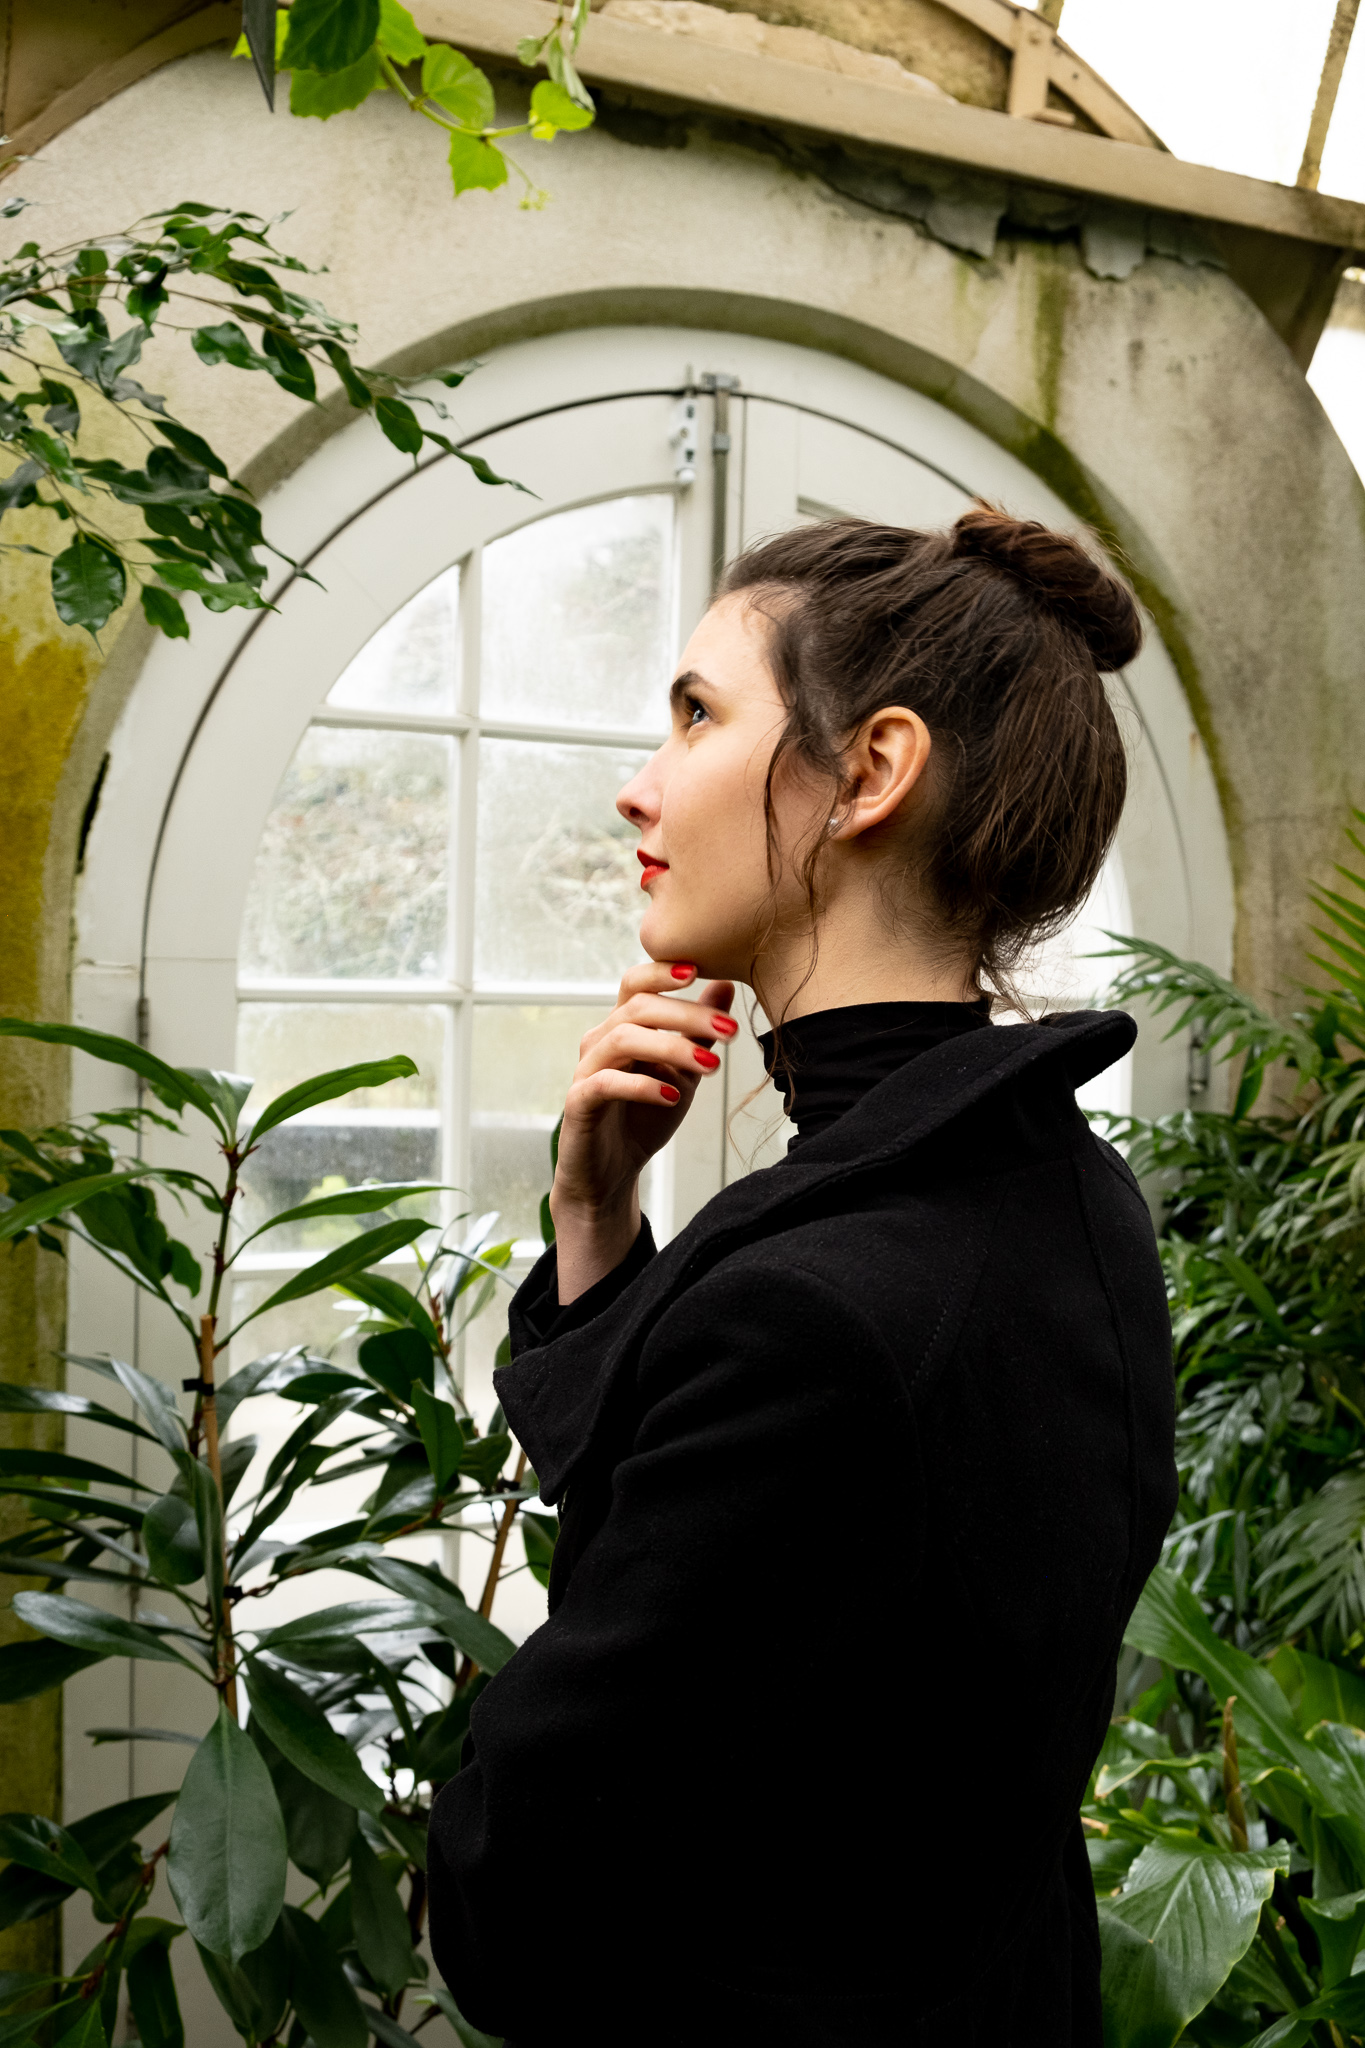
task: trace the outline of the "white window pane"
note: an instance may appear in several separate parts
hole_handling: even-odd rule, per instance
[[[244,1113],[253,1119],[277,1093],[318,1072],[401,1053],[416,1061],[418,1073],[369,1090],[356,1090],[307,1112],[267,1135],[245,1170],[246,1201],[239,1220],[247,1231],[257,1228],[269,1214],[367,1180],[390,1182],[441,1180],[441,1101],[449,1011],[438,1005],[240,1004],[236,1065],[257,1081]],[[377,1218],[311,1220],[270,1233],[259,1246],[266,1251],[305,1250],[316,1255],[376,1222]],[[441,1213],[434,1196],[412,1212],[434,1216]]]
[[[477,1005],[473,1013],[471,1181],[479,1211],[498,1210],[497,1238],[539,1238],[539,1204],[550,1185],[550,1138],[579,1057],[579,1043],[584,1032],[603,1018],[604,1006],[550,1005]]]
[[[478,981],[520,985],[536,982],[612,982],[639,956],[638,929],[644,907],[635,852],[638,835],[615,811],[615,794],[638,770],[647,756],[626,750],[486,739],[480,746],[474,973]]]
[[[447,972],[447,857],[452,741],[444,737],[316,727],[306,735],[281,786],[262,836],[243,921],[241,960],[244,973],[261,976],[440,978]]]
[[[483,556],[481,714],[490,719],[659,733],[667,724],[667,689],[671,674],[674,606],[673,501],[668,495],[626,497],[548,517],[489,546]]]
[[[327,696],[330,706],[437,716],[448,715],[456,709],[459,644],[458,621],[460,573],[458,567],[444,572],[389,620],[350,663]]]

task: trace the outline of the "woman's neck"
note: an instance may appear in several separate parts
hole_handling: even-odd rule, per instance
[[[753,977],[754,994],[769,1021],[791,1021],[823,1011],[857,1005],[896,1002],[975,1002],[980,994],[967,963],[889,934],[880,918],[872,930],[850,929],[848,922],[827,917],[822,921],[813,963],[811,937],[769,947]]]

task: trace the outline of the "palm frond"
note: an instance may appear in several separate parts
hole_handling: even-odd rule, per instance
[[[1267,1610],[1278,1617],[1287,1636],[1313,1624],[1337,1647],[1347,1644],[1365,1625],[1365,1468],[1357,1465],[1334,1476],[1266,1532],[1258,1547],[1258,1561],[1264,1566],[1255,1589],[1264,1596]]]
[[[1254,1104],[1265,1069],[1282,1062],[1309,1080],[1317,1077],[1323,1062],[1323,1052],[1301,1019],[1278,1020],[1244,991],[1200,962],[1185,960],[1152,941],[1106,932],[1115,942],[1114,948],[1098,957],[1126,959],[1110,987],[1110,997],[1117,1002],[1144,999],[1158,1015],[1173,1009],[1176,1014],[1167,1036],[1186,1028],[1198,1029],[1204,1047],[1217,1052],[1221,1062],[1244,1055],[1246,1068],[1235,1114],[1244,1117]]]

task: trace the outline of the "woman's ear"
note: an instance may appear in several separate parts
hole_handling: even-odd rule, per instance
[[[931,756],[932,742],[928,728],[918,713],[904,707],[887,707],[867,720],[844,757],[850,792],[831,821],[828,837],[832,840],[852,840],[892,818],[920,784]]]

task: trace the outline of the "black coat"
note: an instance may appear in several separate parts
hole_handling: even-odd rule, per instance
[[[1175,1505],[1171,1336],[1152,1227],[1133,1175],[1076,1110],[1073,1091],[1132,1044],[1126,1016],[1076,1014],[957,1037],[913,1059],[787,1160],[727,1187],[658,1255],[647,1230],[618,1271],[561,1312],[551,1250],[519,1291],[499,1397],[562,1524],[550,1585],[550,1615],[476,1702],[469,1761],[436,1801],[429,1844],[432,1952],[467,2019],[526,2048],[880,2048],[1100,2048],[1098,1927],[1077,1809],[1113,1706],[1117,1649]]]

